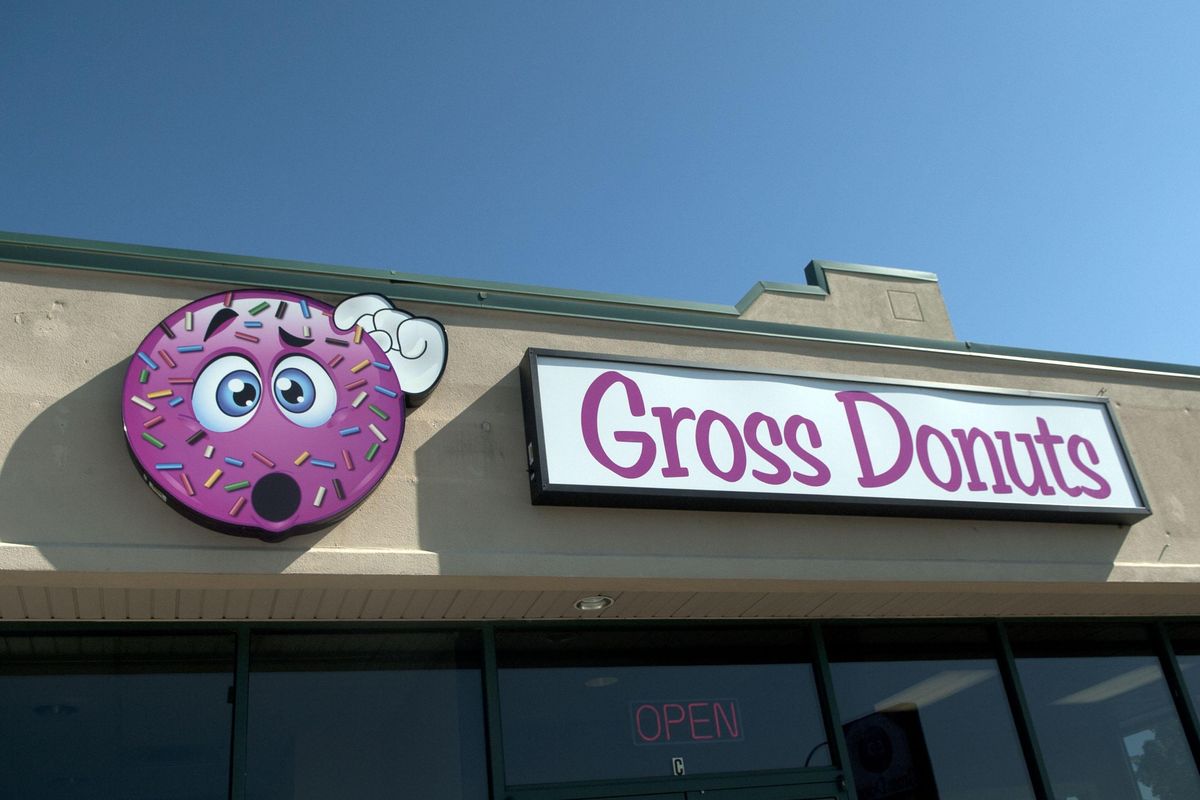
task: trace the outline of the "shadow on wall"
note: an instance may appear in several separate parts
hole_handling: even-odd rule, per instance
[[[119,400],[126,361],[113,365],[41,411],[19,434],[0,469],[0,542],[35,546],[56,570],[111,571],[182,568],[204,569],[193,561],[181,564],[177,549],[222,551],[251,548],[275,554],[270,568],[282,570],[313,545],[313,536],[298,537],[295,545],[267,545],[214,532],[185,519],[160,500],[143,481],[132,464],[122,431]],[[255,567],[263,567],[262,554],[256,554]]]

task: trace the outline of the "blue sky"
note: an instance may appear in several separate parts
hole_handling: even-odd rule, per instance
[[[1200,140],[1200,4],[1193,2],[602,2],[430,3],[305,2],[85,3],[0,0],[0,229],[719,303],[734,303],[757,280],[802,282],[802,268],[812,257],[938,272],[959,338],[986,343],[1199,364]]]

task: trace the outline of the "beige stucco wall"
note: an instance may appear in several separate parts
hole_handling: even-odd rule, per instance
[[[954,336],[950,319],[937,281],[857,273],[826,269],[824,275],[828,288],[828,293],[801,293],[767,289],[746,308],[742,315],[745,319],[934,339],[953,340]]]
[[[401,306],[440,319],[449,333],[452,353],[442,385],[411,415],[399,459],[380,487],[357,512],[331,530],[272,545],[220,535],[188,522],[154,497],[135,472],[124,449],[118,402],[124,368],[140,338],[172,309],[223,287],[209,284],[0,264],[0,617],[105,616],[105,597],[118,618],[274,616],[284,592],[284,618],[302,604],[314,616],[429,617],[540,616],[570,616],[573,597],[595,590],[625,596],[610,613],[619,616],[902,616],[1034,613],[1194,613],[1200,609],[1200,379],[909,348],[723,333],[448,306]],[[541,507],[530,505],[518,365],[529,346],[797,372],[833,373],[1110,397],[1154,514],[1133,526]]]

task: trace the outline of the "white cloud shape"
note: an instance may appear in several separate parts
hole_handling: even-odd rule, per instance
[[[362,294],[348,298],[335,308],[333,322],[338,329],[351,330],[357,324],[384,349],[406,395],[417,403],[436,385],[445,369],[448,347],[445,331],[441,324],[431,318],[415,317],[394,307],[387,298],[376,294]]]

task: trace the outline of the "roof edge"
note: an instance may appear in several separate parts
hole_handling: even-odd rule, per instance
[[[594,292],[561,290],[506,283],[443,278],[378,269],[334,266],[314,263],[16,233],[0,232],[0,260],[21,264],[248,286],[261,286],[330,294],[382,293],[396,300],[725,332],[846,343],[1055,364],[1070,367],[1128,371],[1162,376],[1200,378],[1200,366],[1086,355],[1012,347],[741,319],[737,306],[669,301]],[[805,271],[817,276],[827,270],[857,272],[926,281],[938,280],[932,273],[813,260]],[[827,287],[759,282],[751,292],[778,291],[777,287],[803,294],[828,292]]]

